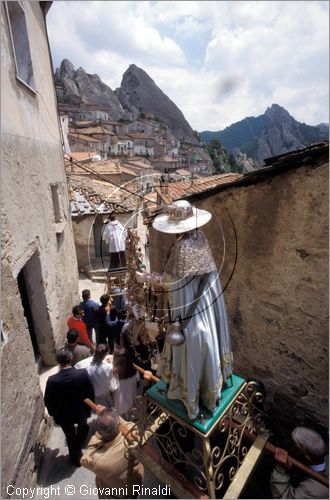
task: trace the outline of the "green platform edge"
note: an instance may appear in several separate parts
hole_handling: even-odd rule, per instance
[[[167,391],[166,384],[161,380],[152,386],[146,393],[148,397],[163,407],[176,415],[200,432],[206,434],[234,398],[244,384],[246,380],[234,374],[227,381],[226,385],[222,388],[221,399],[217,406],[215,411],[213,414],[203,407],[200,408],[200,412],[195,420],[190,420],[183,404],[180,400],[172,400],[166,397],[166,393]],[[204,418],[203,424],[198,420],[202,414]]]

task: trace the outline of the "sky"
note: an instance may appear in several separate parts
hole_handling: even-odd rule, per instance
[[[329,5],[327,1],[176,1],[57,1],[53,2],[47,17],[47,25],[54,67],[58,67],[64,58],[69,59],[76,68],[83,67],[87,73],[96,74],[113,90],[120,86],[123,74],[131,63],[145,70],[166,95],[179,107],[194,130],[220,130],[248,116],[259,116],[274,103],[284,106],[296,120],[312,125],[329,121]]]

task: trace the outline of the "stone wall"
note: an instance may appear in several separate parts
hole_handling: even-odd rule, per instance
[[[321,160],[309,165],[305,161],[291,169],[274,170],[264,174],[260,171],[249,176],[249,182],[234,185],[210,194],[205,193],[187,199],[197,206],[213,213],[213,219],[204,228],[220,272],[229,319],[234,359],[235,372],[243,377],[258,379],[264,383],[267,393],[267,408],[275,421],[295,423],[314,422],[326,426],[328,421],[328,196],[328,151]],[[152,269],[161,273],[173,237],[152,230],[150,252]]]
[[[30,486],[40,453],[36,452],[44,441],[48,427],[44,420],[44,404],[38,376],[38,363],[52,365],[56,363],[54,351],[64,343],[66,331],[66,320],[73,304],[79,300],[77,267],[64,168],[62,148],[48,45],[43,15],[38,2],[27,3],[23,6],[27,22],[36,94],[17,80],[7,21],[2,2],[1,34],[2,54],[1,86],[2,90],[2,153],[1,214],[2,220],[1,299],[2,317],[1,364],[2,482],[2,497],[6,497],[6,485]]]

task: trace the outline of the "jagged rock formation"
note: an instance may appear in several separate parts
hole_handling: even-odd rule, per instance
[[[115,120],[121,119],[134,120],[142,115],[158,119],[160,123],[167,127],[172,134],[179,140],[196,145],[201,143],[180,110],[162,91],[148,75],[145,71],[132,64],[126,71],[123,76],[121,87],[113,91],[108,85],[104,84],[98,75],[90,75],[81,67],[76,70],[70,60],[64,59],[55,73],[55,83],[63,88],[64,93],[63,102],[74,104],[95,104],[109,111],[111,118]]]
[[[124,116],[125,112],[118,98],[108,85],[104,84],[98,75],[87,74],[84,69],[80,67],[76,70],[70,60],[64,59],[61,64],[60,68],[56,69],[55,76],[55,83],[62,86],[64,90],[64,102],[75,104],[80,103],[97,105],[109,111],[111,118],[117,120]]]
[[[256,161],[258,165],[262,165],[264,159],[273,156],[305,147],[313,143],[319,142],[328,138],[329,132],[329,126],[325,124],[321,124],[318,126],[310,126],[297,121],[282,107],[274,103],[264,114],[257,117],[249,117],[228,127],[222,131],[216,132],[201,132],[200,135],[203,141],[208,142],[213,138],[220,140],[226,149],[230,151],[238,148],[240,151]]]
[[[120,90],[116,90],[116,94],[120,99],[123,106],[133,106],[138,109],[141,113],[150,114],[160,119],[171,131],[179,140],[189,142],[193,144],[198,144],[199,142],[192,129],[180,110],[162,91],[149,76],[145,71],[133,64],[125,72],[122,80]]]

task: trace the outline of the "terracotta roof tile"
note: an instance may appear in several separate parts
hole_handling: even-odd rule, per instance
[[[191,184],[191,180],[167,184],[163,187],[158,187],[155,189],[165,204],[169,204],[188,195],[202,192],[220,185],[229,184],[238,180],[243,177],[243,175],[234,173],[230,173],[226,174],[223,174],[195,179]]]
[[[78,140],[92,142],[98,143],[102,143],[102,141],[88,136],[80,133],[69,132],[68,134],[69,138],[70,136]]]
[[[115,134],[106,128],[99,125],[100,126],[91,127],[87,127],[76,129],[70,129],[70,133],[76,133],[80,134],[81,133],[85,135],[99,134],[110,135],[115,135]]]
[[[98,154],[96,151],[91,151],[85,152],[87,151],[83,151],[81,152],[71,152],[66,156],[70,156],[72,157],[74,161],[80,161],[94,156]]]

